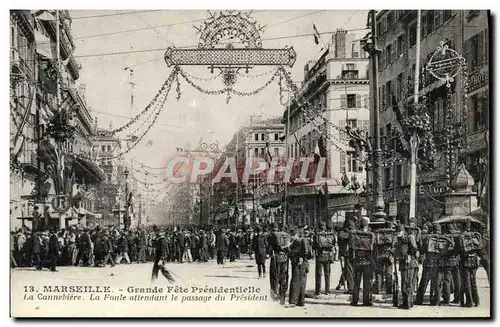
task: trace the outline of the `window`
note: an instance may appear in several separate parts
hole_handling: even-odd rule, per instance
[[[444,22],[448,21],[451,17],[452,15],[452,11],[450,10],[444,10],[443,13],[443,22]]]
[[[386,48],[386,66],[390,64],[391,62],[392,64],[392,44],[389,44]]]
[[[391,167],[388,167],[384,169],[384,184],[386,187],[386,188],[390,187],[391,183]]]
[[[406,34],[402,33],[398,38],[397,45],[398,43],[398,56],[401,57],[406,51]]]
[[[18,30],[19,34],[18,35],[18,50],[20,58],[21,59],[26,60],[28,55],[28,41],[26,37],[24,36],[20,30]]]
[[[355,156],[356,155],[354,151],[348,151],[347,153],[346,151],[347,157],[347,172],[358,172],[358,164],[357,160]]]
[[[379,37],[382,33],[383,35],[382,26],[381,22],[380,21],[378,24],[377,22],[377,29],[378,35]]]
[[[392,26],[394,22],[394,16],[392,12],[390,12],[389,14],[388,12],[387,19],[387,29],[390,29]]]
[[[443,22],[443,11],[439,10],[435,10],[434,13],[434,29],[437,29]]]
[[[394,41],[391,46],[392,50],[391,55],[391,62],[393,62],[397,60],[398,59],[397,46],[397,41]]]
[[[342,172],[343,173],[346,169],[346,156],[344,152],[340,152],[340,172]]]
[[[381,21],[382,25],[381,26],[381,34],[384,34],[386,32],[387,28],[387,24],[386,17],[383,17]]]
[[[488,47],[486,43],[488,41],[487,37],[487,33],[488,32],[484,31],[477,34],[470,39],[466,41],[464,45],[465,49],[465,55],[468,67],[469,72],[473,72],[484,64],[486,63],[486,59],[488,55],[487,50]]]
[[[111,150],[111,146],[109,144],[107,148],[110,153]]]
[[[356,108],[356,94],[347,94],[347,108]]]
[[[106,146],[104,145],[103,144],[101,150],[102,148],[102,152],[105,152],[106,150]]]
[[[274,133],[274,140],[277,141],[279,140],[279,134],[278,133]]]
[[[265,134],[263,133],[261,133],[261,141],[264,141],[265,139]]]
[[[392,85],[391,81],[388,81],[385,86],[386,98],[385,100],[386,106],[392,106]]]
[[[279,157],[279,148],[274,148],[274,157],[277,158]]]
[[[255,148],[254,151],[254,157],[258,157],[259,155],[259,148]]]
[[[379,130],[380,134],[380,138],[381,148],[385,148],[386,144],[385,129],[386,128],[381,127]]]
[[[254,140],[257,141],[258,141],[258,135],[259,137],[258,133],[255,133],[254,136]]]
[[[14,26],[11,26],[11,47],[15,47],[15,30]]]
[[[395,168],[395,180],[396,186],[401,186],[402,184],[402,165],[396,165]]]
[[[351,127],[356,128],[358,127],[357,120],[358,119],[350,119],[346,120],[346,125]]]
[[[348,70],[355,70],[355,64],[346,64],[347,71]]]
[[[409,46],[412,47],[416,44],[416,31],[417,33],[416,25],[417,25],[415,21],[409,28]]]
[[[435,29],[434,22],[434,11],[429,11],[426,16],[427,20],[425,26],[426,24],[427,32],[425,35],[431,34],[434,30]],[[423,23],[425,23],[424,21]]]
[[[473,132],[482,131],[486,129],[487,125],[487,117],[489,109],[488,107],[489,105],[488,92],[483,92],[478,94],[474,94],[471,98],[472,121],[473,123],[472,130]]]
[[[443,122],[444,108],[443,104],[444,104],[443,98],[437,98],[437,100],[433,102],[434,106],[433,123],[434,126],[433,129],[438,131],[442,129],[443,127]]]
[[[266,148],[261,148],[261,155],[264,156],[266,155]]]
[[[395,92],[396,96],[396,101],[399,102],[403,97],[403,92],[402,92],[404,88],[403,85],[403,73],[401,73],[397,76],[396,83],[396,88]]]

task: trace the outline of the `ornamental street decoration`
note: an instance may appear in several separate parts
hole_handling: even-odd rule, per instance
[[[227,93],[227,101],[229,101],[231,92],[237,95],[253,95],[267,86],[269,82],[254,92],[246,93],[232,90],[242,69],[247,73],[253,66],[286,66],[293,67],[296,60],[296,54],[293,47],[281,49],[264,49],[262,45],[260,32],[264,29],[252,20],[251,15],[232,11],[222,12],[215,15],[209,12],[212,17],[200,26],[195,28],[200,36],[197,49],[178,49],[171,47],[166,50],[165,59],[167,66],[208,66],[212,74],[215,69],[219,69],[225,89],[219,90],[203,90],[209,94],[218,94]],[[200,89],[190,80],[181,71],[181,75],[195,88]],[[274,74],[272,80],[278,75]]]
[[[455,50],[450,48],[445,42],[441,41],[439,46],[437,48],[436,52],[432,55],[426,68],[429,73],[437,79],[441,80],[445,82],[447,87],[451,87],[451,83],[452,83],[459,72],[461,67],[465,64],[465,59]]]
[[[51,203],[54,210],[59,213],[63,213],[67,212],[70,207],[71,201],[70,201],[68,196],[64,194],[60,195],[55,195],[53,198]]]

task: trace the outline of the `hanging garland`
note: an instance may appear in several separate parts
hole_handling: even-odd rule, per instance
[[[144,167],[149,169],[158,170],[163,170],[166,168],[162,167],[151,167],[134,159],[132,159],[142,167]]]
[[[165,104],[172,85],[173,80],[177,76],[178,72],[178,68],[175,68],[178,66],[175,66],[173,71],[169,78],[167,80],[167,85],[166,89],[164,93],[163,99],[159,108],[153,118],[153,120],[151,123],[143,133],[144,134],[140,135],[132,145],[124,151],[112,157],[106,159],[113,159],[121,157],[126,154],[138,144],[141,142],[144,137],[149,131],[156,122]]]
[[[171,83],[174,77],[176,76],[179,69],[176,65],[172,71],[170,76],[169,77],[163,84],[160,89],[154,97],[146,107],[137,115],[127,123],[119,128],[115,129],[110,132],[111,134],[115,134],[120,132],[126,129],[138,121],[140,117],[147,113],[157,102],[165,92],[167,88]]]
[[[462,155],[467,145],[467,134],[468,130],[467,128],[468,120],[467,122],[468,116],[468,90],[469,86],[468,79],[468,75],[466,62],[464,57],[462,64],[462,77],[461,81],[463,94],[462,101],[463,106],[462,113],[462,119],[460,127],[460,135],[462,136],[461,141],[459,148]]]
[[[255,95],[259,93],[267,87],[274,81],[278,74],[280,70],[276,70],[272,77],[262,86],[253,91],[249,92],[244,92],[235,90],[231,87],[226,87],[222,89],[216,90],[211,90],[205,89],[198,85],[193,81],[189,77],[182,69],[179,69],[180,74],[184,79],[187,83],[200,92],[209,95],[219,95],[226,94],[227,98],[226,103],[231,99],[231,93],[240,96],[251,96]],[[231,73],[227,73],[225,76],[225,85],[231,85],[232,80]]]

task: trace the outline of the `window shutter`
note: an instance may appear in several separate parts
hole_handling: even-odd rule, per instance
[[[340,172],[343,173],[345,171],[346,167],[346,160],[345,153],[341,152],[340,153]]]
[[[383,108],[380,108],[382,111],[385,106],[386,93],[385,86],[385,85],[382,85],[381,100],[380,98],[381,106]]]
[[[356,94],[356,106],[357,108],[361,108],[361,94]]]
[[[391,59],[392,57],[392,62],[396,61],[399,57],[398,57],[397,40],[392,43],[392,52]]]
[[[489,38],[488,29],[486,29],[483,31],[484,49],[484,63],[488,63],[489,55]]]
[[[344,130],[346,125],[346,121],[345,120],[341,120],[340,119],[339,124],[341,131],[339,131],[339,136],[341,140],[345,140],[346,138],[346,132]]]
[[[347,107],[347,105],[346,94],[342,94],[340,95],[341,101],[341,109],[345,110]]]

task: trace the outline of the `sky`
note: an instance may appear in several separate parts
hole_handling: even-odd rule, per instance
[[[74,55],[81,66],[79,83],[86,85],[85,98],[93,116],[98,118],[98,127],[119,127],[129,121],[128,117],[136,116],[154,97],[172,70],[164,61],[164,54],[167,47],[193,47],[198,44],[199,35],[194,27],[202,24],[210,15],[208,11],[194,11],[190,10],[128,11],[72,10],[72,33],[76,47]],[[127,155],[149,166],[160,167],[179,148],[195,149],[201,139],[205,142],[217,142],[222,146],[228,143],[239,127],[249,120],[250,115],[261,114],[266,117],[283,115],[284,107],[280,103],[278,82],[274,83],[253,97],[233,97],[228,105],[224,95],[207,95],[196,90],[181,79],[181,99],[176,101],[175,83],[172,88],[165,106],[156,123],[138,146]],[[342,11],[314,10],[307,11],[285,10],[256,10],[251,13],[251,17],[264,28],[261,32],[263,48],[276,48],[293,47],[298,57],[293,68],[288,68],[294,81],[302,81],[305,62],[319,57],[321,45],[315,45],[313,35],[297,37],[302,34],[313,34],[313,23],[320,33],[333,32],[338,29],[357,30],[351,32],[361,37],[367,33],[366,26],[367,10]],[[248,75],[239,76],[234,89],[247,92],[258,88],[270,79],[270,75],[258,76],[271,71],[273,67],[252,68]],[[194,82],[207,89],[221,89],[223,85],[216,70],[213,74],[205,67],[184,67],[185,71],[198,78]],[[134,109],[130,106],[131,88],[128,67],[134,70]],[[332,34],[321,34],[325,44],[330,40]]]

